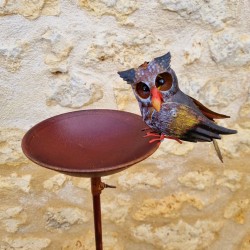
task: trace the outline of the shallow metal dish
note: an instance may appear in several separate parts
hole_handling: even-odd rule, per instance
[[[150,138],[144,138],[145,132],[141,130],[146,127],[141,117],[135,114],[121,111],[96,109],[98,110],[86,110],[67,113],[50,118],[39,123],[29,130],[24,137],[22,141],[22,148],[25,155],[34,162],[44,167],[58,171],[67,172],[68,174],[79,175],[87,177],[98,177],[115,173],[120,171],[150,156],[158,147],[157,143],[149,143]]]

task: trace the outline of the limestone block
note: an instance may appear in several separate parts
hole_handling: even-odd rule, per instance
[[[188,65],[193,63],[198,60],[201,56],[202,52],[202,41],[199,39],[193,39],[193,40],[189,45],[185,47],[184,52],[184,63]]]
[[[15,233],[18,230],[19,226],[20,225],[26,222],[27,214],[24,212],[22,207],[18,206],[16,207],[1,207],[0,210],[0,220],[1,228],[4,228],[7,232],[11,233]],[[1,247],[1,243],[0,245]]]
[[[198,190],[204,190],[209,187],[213,186],[215,182],[215,178],[214,174],[210,171],[206,170],[208,171],[194,171],[190,172],[183,176],[180,176],[178,179],[179,182],[185,186],[188,187]]]
[[[145,170],[138,173],[133,173],[126,172],[122,174],[122,175],[118,177],[118,183],[123,189],[128,190],[142,189],[155,188],[160,188],[162,185],[162,179],[157,173],[149,172]]]
[[[58,198],[65,201],[65,202],[69,202],[72,204],[81,206],[85,201],[85,196],[86,192],[84,192],[79,188],[73,185],[74,184],[70,181],[66,181],[59,189],[55,191]],[[90,191],[90,188],[87,193],[88,195]]]
[[[216,185],[222,186],[226,187],[233,192],[241,188],[242,173],[236,170],[231,170],[227,169],[229,170],[224,170],[223,173],[222,177],[219,177],[216,181]]]
[[[157,158],[166,156],[166,154],[169,154],[181,156],[185,155],[192,151],[194,148],[194,144],[189,142],[184,142],[181,144],[180,144],[177,142],[169,139],[165,139],[161,144],[159,149],[154,153],[153,158]]]
[[[237,1],[232,0],[228,1],[219,0],[221,1],[213,0],[208,1],[202,0],[204,1],[194,0],[189,1],[173,0],[158,0],[162,8],[166,10],[175,12],[179,14],[183,18],[188,21],[199,23],[203,22],[208,24],[214,27],[218,30],[223,29],[228,21],[232,22],[236,18],[237,10]]]
[[[214,33],[211,38],[209,42],[210,51],[212,59],[217,63],[227,66],[232,66],[236,67],[247,66],[250,64],[250,33],[238,33],[237,31],[230,29],[218,33]]]
[[[71,180],[74,186],[75,186],[79,188],[88,191],[86,192],[90,192],[91,188],[91,180],[88,178],[72,178]],[[110,178],[110,176],[103,176],[102,178],[102,182],[106,183]]]
[[[205,99],[204,101],[201,96],[202,87],[206,84],[207,80],[207,78],[201,74],[200,73],[199,77],[190,76],[189,74],[182,74],[178,76],[178,79],[179,85],[182,91],[188,95],[204,103]]]
[[[21,139],[24,135],[24,131],[18,129],[10,128],[0,128],[0,165],[16,166],[27,162],[27,160],[24,156],[21,149],[20,144]]]
[[[67,60],[73,47],[72,42],[64,35],[55,30],[48,29],[43,35],[42,38],[48,42],[48,46],[45,59],[45,64],[47,64],[49,68],[50,72],[55,73],[66,73],[68,70],[68,64]]]
[[[109,232],[111,233],[106,233],[104,237],[105,237],[104,241],[105,247],[107,250],[124,250],[127,248],[125,248],[123,243],[122,242],[122,238],[120,234],[116,232]]]
[[[21,237],[16,236],[12,238],[8,237],[6,237],[2,239],[3,244],[5,244],[9,247],[3,249],[8,249],[6,250],[13,249],[34,250],[34,249],[39,250],[45,249],[50,245],[51,241],[50,239],[46,238],[42,238],[25,236]],[[1,244],[2,244],[1,242],[0,243]],[[1,245],[0,246],[1,248]]]
[[[52,191],[56,191],[60,188],[62,187],[66,180],[67,179],[65,175],[63,174],[57,174],[47,180],[43,182],[43,187],[48,190]]]
[[[243,239],[240,250],[249,250],[250,248],[250,234],[249,234]]]
[[[152,217],[156,217],[158,216],[166,218],[175,218],[179,216],[180,210],[184,207],[185,203],[186,203],[200,210],[204,207],[202,201],[195,197],[188,194],[182,193],[176,193],[178,194],[173,194],[162,199],[147,199],[142,202],[142,204],[140,204],[140,208],[134,213],[133,218],[139,221],[142,221],[148,218]]]
[[[133,0],[104,0],[100,1],[96,0],[78,0],[79,4],[79,6],[85,9],[98,16],[109,15],[115,16],[117,20],[122,23],[126,23],[126,17],[136,11],[138,7],[138,5],[137,1]]]
[[[205,103],[209,106],[223,107],[227,107],[230,105],[239,98],[243,99],[241,98],[247,95],[248,86],[247,81],[246,79],[239,78],[236,74],[235,76],[223,77],[214,78],[210,78],[206,83],[200,90],[200,98],[205,101]],[[232,83],[234,84],[229,84]]]
[[[221,149],[223,150],[223,154],[228,156],[229,157],[238,157],[242,155],[246,155],[246,156],[250,154],[250,129],[244,129],[237,125],[236,124],[234,128],[238,131],[238,132],[236,136],[225,136],[222,138]]]
[[[224,217],[228,219],[232,219],[236,222],[240,224],[242,224],[245,222],[245,218],[247,210],[249,206],[249,199],[240,199],[242,200],[233,201],[226,207],[224,213]]]
[[[154,227],[150,224],[142,224],[132,229],[131,229],[133,237],[137,240],[142,242],[146,242],[151,244],[162,249],[186,249],[191,250],[204,249],[209,248],[212,243],[216,238],[218,233],[223,226],[222,222],[213,221],[209,220],[198,221],[193,224],[189,224],[181,220],[176,223],[160,227]]]
[[[73,185],[79,188],[83,189],[87,191],[90,191],[91,189],[91,182],[89,178],[76,178],[72,179],[72,183],[75,184]]]
[[[57,15],[60,13],[59,4],[59,0],[38,0],[34,1],[24,0],[17,0],[19,1],[13,0],[5,0],[0,2],[0,16],[7,15],[13,15],[18,14],[23,16],[26,18],[31,19],[35,19],[39,17],[41,15]]]
[[[246,190],[249,186],[248,187],[249,180],[243,180],[243,173],[240,172],[236,170],[233,170],[227,169],[217,176],[215,176],[215,174],[210,171],[196,171],[190,172],[183,176],[178,177],[178,181],[185,186],[188,187],[198,190],[205,190],[216,185],[228,188],[230,190],[233,192],[242,188],[242,187],[245,182],[245,188]]]
[[[95,241],[94,237],[95,237],[92,231],[87,231],[82,237],[82,235],[73,239],[69,240],[63,242],[61,248],[63,250],[95,250],[94,239]]]
[[[0,240],[0,250],[16,250],[6,242],[4,242]]]
[[[69,230],[73,225],[77,224],[81,224],[88,221],[89,219],[85,211],[80,210],[79,208],[67,207],[53,208],[55,207],[48,207],[46,212],[44,216],[46,223],[46,229],[50,231],[62,231]]]
[[[60,1],[56,0],[44,0],[43,10],[42,8],[41,13],[41,15],[52,16],[57,16],[61,13],[60,6]]]
[[[249,87],[247,95],[247,99],[245,103],[241,106],[240,112],[239,114],[241,119],[239,123],[243,128],[245,128],[250,129],[250,89]]]
[[[0,67],[4,68],[10,72],[14,73],[15,72],[20,69],[24,51],[26,44],[21,42],[17,42],[16,44],[12,45],[6,45],[2,47],[0,47]]]
[[[243,181],[244,179],[244,183],[243,190],[249,190],[250,184],[250,176],[248,173],[246,176],[245,174]]]
[[[15,173],[14,173],[9,176],[0,176],[0,191],[3,190],[20,190],[26,193],[27,193],[30,191],[30,187],[31,175],[27,175],[19,176]]]
[[[103,92],[101,87],[96,84],[92,84],[84,80],[81,76],[75,74],[70,77],[68,76],[63,76],[63,78],[54,78],[50,84],[50,91],[47,95],[47,106],[59,105],[63,107],[76,108],[80,108],[86,105],[89,105],[103,98]]]
[[[105,220],[109,220],[117,224],[124,223],[131,207],[131,200],[130,196],[122,194],[120,194],[115,197],[111,197],[107,199],[104,200],[102,204],[102,213]]]
[[[88,231],[85,235],[86,236],[80,236],[74,239],[64,242],[61,248],[59,249],[64,250],[94,250],[96,249],[94,243],[94,235],[92,231]],[[117,232],[108,231],[110,232],[103,232],[103,245],[105,246],[105,250],[125,250],[123,244],[120,239],[121,234],[119,236]]]
[[[124,82],[120,82],[115,85],[113,90],[114,90],[115,99],[117,104],[118,109],[121,110],[135,113],[140,114],[140,113],[139,107],[137,101],[130,86]]]
[[[96,68],[99,66],[103,71],[103,64],[98,65],[97,62],[104,62],[108,61],[113,63],[120,64],[121,70],[125,70],[126,68],[137,67],[142,64],[146,60],[152,60],[152,55],[159,56],[159,51],[166,51],[166,45],[167,41],[156,35],[150,31],[143,32],[136,31],[128,35],[124,33],[118,34],[115,32],[110,31],[108,32],[101,32],[95,35],[95,39],[93,43],[88,47],[82,60],[84,66],[92,67],[94,64]],[[157,44],[157,46],[151,50],[147,49],[153,45],[151,44]],[[117,80],[119,77],[117,74]]]

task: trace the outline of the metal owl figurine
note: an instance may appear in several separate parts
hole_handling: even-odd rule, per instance
[[[144,121],[154,132],[147,132],[147,136],[153,136],[157,138],[151,140],[151,142],[158,140],[160,141],[165,138],[173,139],[181,143],[181,140],[192,142],[209,142],[213,141],[217,154],[222,162],[222,156],[217,143],[214,139],[221,139],[220,134],[234,134],[238,132],[236,130],[228,129],[218,125],[214,121],[214,119],[229,118],[228,116],[211,111],[198,101],[191,97],[185,94],[179,89],[177,77],[174,71],[170,66],[171,56],[169,52],[161,57],[154,58],[151,62],[145,62],[136,69],[131,69],[124,71],[118,72],[121,78],[131,85],[135,96],[139,104],[140,110]]]

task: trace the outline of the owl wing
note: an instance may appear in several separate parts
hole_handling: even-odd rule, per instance
[[[177,103],[175,102],[163,103],[160,113],[156,119],[159,119],[159,122],[162,126],[162,133],[165,129],[166,134],[174,136],[182,140],[187,141],[195,142],[200,141],[211,141],[214,139],[221,139],[220,134],[233,134],[238,131],[225,128],[216,124],[211,120],[201,113],[198,108],[196,109],[190,107],[183,104]]]
[[[220,119],[229,118],[231,117],[223,114],[217,113],[211,110],[206,107],[200,102],[194,98],[190,96],[187,97],[191,98],[194,103],[199,109],[203,114],[205,116],[209,119],[211,120],[216,119]]]
[[[204,116],[213,121],[215,120],[213,119],[220,119],[229,118],[231,117],[223,114],[221,114],[217,113],[211,110],[206,107],[201,103],[197,100],[192,97],[188,96],[202,113]],[[214,138],[212,139],[215,150],[219,159],[223,162],[223,158],[218,144],[216,140]]]

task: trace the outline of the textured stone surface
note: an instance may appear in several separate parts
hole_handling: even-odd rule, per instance
[[[24,133],[35,124],[54,115],[76,110],[100,108],[124,110],[139,114],[139,108],[130,86],[119,77],[117,72],[138,66],[144,62],[170,51],[172,55],[171,65],[177,74],[181,90],[203,103],[213,110],[231,116],[231,118],[217,121],[220,125],[239,130],[237,135],[223,136],[218,143],[224,158],[223,165],[219,160],[211,143],[178,143],[172,140],[164,140],[157,151],[148,159],[112,176],[103,177],[102,181],[118,188],[102,190],[103,248],[110,250],[210,249],[248,250],[249,246],[250,207],[249,202],[250,172],[249,168],[250,154],[250,84],[249,79],[250,45],[249,30],[250,2],[234,0],[194,0],[188,1],[172,0],[142,1],[128,0],[88,0],[57,1],[47,0],[25,1],[5,0],[0,2],[0,155],[0,249],[95,250],[95,244],[93,228],[92,201],[90,179],[69,176],[36,166],[23,155],[20,145]],[[112,133],[112,128],[106,128],[105,133]]]
[[[10,233],[14,233],[18,230],[19,226],[20,225],[26,222],[27,215],[23,210],[23,208],[19,206],[20,207],[10,207],[12,208],[6,207],[1,207],[0,214],[0,221],[2,225],[3,229],[4,227],[6,231]]]
[[[2,239],[4,241],[0,242],[0,248],[2,244],[3,245],[3,249],[18,249],[33,250],[35,249],[40,250],[45,249],[49,246],[51,241],[47,238],[30,237],[26,237],[18,238],[19,237],[11,238],[7,237]]]
[[[162,199],[148,199],[144,201],[143,202],[140,206],[139,210],[135,213],[133,217],[137,220],[142,221],[149,217],[155,217],[159,216],[167,218],[169,217],[174,218],[179,216],[179,211],[181,210],[185,203],[189,204],[194,207],[198,209],[202,209],[203,206],[202,201],[192,196],[188,195],[184,193],[177,193],[179,194],[174,194],[170,196],[166,197]]]
[[[240,250],[246,250],[250,249],[250,235],[249,235],[246,237],[245,238],[242,243]]]
[[[58,231],[65,230],[69,230],[72,225],[81,223],[89,221],[88,220],[88,218],[85,212],[77,208],[72,208],[68,207],[64,208],[64,207],[57,208],[49,207],[45,215],[46,225],[46,229],[51,230],[60,230]]]
[[[25,47],[25,44],[19,43],[20,44],[10,45],[9,45],[5,47],[1,47],[0,50],[0,67],[2,67],[13,73],[18,70],[21,66],[21,62],[23,55],[23,51]]]
[[[85,81],[81,76],[77,75],[73,75],[72,77],[66,77],[55,79],[50,83],[50,91],[47,98],[47,106],[55,105],[59,105],[63,107],[78,108],[88,105],[96,101],[100,100],[103,96],[102,90],[96,85]]]
[[[125,222],[127,216],[129,212],[129,210],[131,206],[130,200],[130,196],[122,195],[123,194],[119,195],[114,199],[113,196],[111,199],[107,199],[107,201],[103,203],[102,208],[103,213],[104,215],[104,219],[109,220],[113,221],[112,222],[120,224]]]
[[[159,249],[181,249],[185,246],[186,249],[194,250],[197,249],[203,249],[209,247],[216,238],[216,234],[220,229],[222,227],[222,223],[213,221],[203,220],[205,221],[198,221],[192,225],[187,223],[183,221],[180,221],[174,225],[168,225],[160,227],[155,229],[149,224],[143,224],[139,226],[132,230],[133,235],[136,239],[150,243],[154,246],[159,247]]]
[[[216,184],[219,185],[223,186],[227,188],[232,191],[235,191],[241,188],[241,183],[240,183],[242,179],[242,173],[239,172],[235,170],[225,170],[223,171],[223,175],[222,177],[217,179]]]
[[[240,125],[244,128],[250,129],[250,89],[249,87],[246,99],[246,101],[241,107],[240,112],[241,122],[240,120]]]
[[[243,33],[239,34],[233,30],[226,30],[219,33],[214,34],[209,42],[210,50],[212,59],[217,63],[227,66],[235,66],[240,67],[249,65],[250,61],[250,33]]]
[[[75,178],[72,180],[75,186],[85,190],[88,191],[90,190],[91,186],[91,181],[87,178]]]
[[[55,191],[62,187],[66,180],[67,179],[65,175],[61,174],[57,174],[45,181],[44,180],[43,187],[46,189],[51,191]]]
[[[94,250],[96,249],[93,243],[94,241],[94,236],[93,232],[90,232],[90,231],[86,233],[85,237],[79,236],[79,237],[72,240],[70,240],[64,243],[61,249],[64,250]],[[109,232],[111,233],[105,233],[105,237],[103,240],[103,242],[105,249],[110,250],[125,250],[123,245],[120,240],[119,242],[119,237],[118,233],[114,232]]]
[[[178,179],[180,183],[187,187],[198,190],[205,190],[208,188],[214,187],[215,185],[228,188],[229,190],[233,192],[241,188],[242,186],[241,184],[243,177],[241,173],[237,171],[233,170],[224,170],[224,171],[216,176],[210,171],[203,171],[205,172],[198,171],[190,172],[183,176],[180,176]]]
[[[93,246],[94,238],[94,234],[90,231],[88,231],[85,236],[86,237],[80,236],[78,237],[67,241],[63,243],[62,248],[62,250],[84,250],[88,249],[90,250],[95,249],[95,246]]]
[[[35,1],[21,0],[17,1],[13,0],[5,0],[1,2],[0,3],[0,16],[3,15],[13,15],[18,14],[23,16],[29,19],[35,19],[39,17],[41,15],[58,15],[59,13],[59,1],[57,0],[39,0]]]
[[[249,204],[249,199],[243,199],[245,200],[234,201],[229,204],[225,210],[224,215],[225,218],[230,218],[237,222],[238,223],[243,224],[245,221],[245,214],[248,208]]]
[[[85,194],[82,193],[82,190],[75,186],[73,184],[70,180],[69,182],[65,182],[65,184],[59,189],[55,192],[57,196],[58,197],[62,200],[68,203],[70,203],[76,205],[83,205],[81,204],[85,203]],[[88,189],[88,193],[89,191],[91,189]]]
[[[199,59],[201,57],[202,53],[202,41],[201,41],[198,39],[194,39],[191,44],[184,49],[184,55],[185,63],[188,65],[193,63]]]
[[[156,35],[149,31],[142,33],[138,31],[128,36],[125,34],[118,34],[112,31],[107,32],[102,32],[95,35],[95,42],[89,46],[86,52],[84,59],[84,66],[91,66],[99,62],[110,61],[117,64],[123,65],[123,67],[137,67],[143,62],[147,59],[151,59],[152,55],[148,55],[148,47],[152,44],[157,43],[157,50],[161,50],[161,49],[165,51],[166,42]],[[154,47],[153,50],[156,50]]]
[[[190,172],[184,176],[181,176],[178,178],[179,182],[188,187],[199,190],[204,190],[214,185],[215,181],[215,177],[213,173],[210,171],[206,171],[202,172],[198,171],[193,171],[195,172]]]
[[[0,165],[3,165],[16,166],[21,164],[27,162],[27,161],[24,156],[20,147],[20,143],[21,139],[24,134],[23,130],[15,129],[1,128],[0,131]]]
[[[91,1],[87,0],[79,0],[79,4],[82,8],[86,9],[92,13],[99,16],[106,15],[110,15],[114,16],[120,21],[126,22],[125,21],[127,16],[133,13],[138,7],[137,8],[138,4],[135,0],[106,0],[102,1],[94,0]]]
[[[248,155],[250,154],[250,129],[244,129],[238,125],[234,127],[238,130],[238,138],[237,138],[240,143],[235,143],[235,139],[230,136],[226,137],[223,138],[221,146],[224,151],[225,154],[232,158],[233,157],[243,155],[245,154]]]
[[[165,140],[162,144],[158,151],[154,154],[154,157],[162,157],[167,154],[171,154],[181,156],[185,155],[189,153],[194,149],[194,145],[192,143],[184,142],[180,145],[178,142],[170,140]]]
[[[45,64],[47,64],[49,68],[49,70],[53,73],[64,73],[68,71],[68,64],[67,59],[73,47],[71,42],[64,36],[58,32],[54,30],[49,29],[43,34],[42,38],[44,38],[46,42],[47,41],[49,45],[48,46],[47,53],[45,59]]]
[[[223,77],[211,79],[204,85],[200,91],[202,95],[200,95],[202,99],[206,100],[206,104],[210,106],[225,107],[226,107],[230,106],[233,102],[234,101],[245,96],[248,90],[248,85],[246,81],[248,80],[244,79],[239,79],[236,74],[235,77],[231,76],[227,78],[221,78]],[[228,85],[232,80],[233,84],[229,88]]]
[[[236,18],[237,8],[237,1],[233,0],[229,1],[221,1],[223,0],[218,1],[214,0],[209,1],[201,0],[203,1],[193,0],[189,1],[173,0],[159,0],[159,1],[163,8],[167,10],[176,12],[183,18],[187,20],[194,21],[199,23],[202,21],[213,26],[217,29],[222,29],[227,22],[232,22],[232,20]]]
[[[142,171],[138,173],[125,173],[118,178],[118,182],[119,186],[120,186],[127,190],[134,189],[145,189],[153,187],[156,188],[160,188],[162,184],[162,178],[160,177],[155,173],[144,171]]]
[[[135,100],[133,92],[131,88],[132,87],[127,84],[125,86],[123,81],[123,84],[119,83],[114,86],[114,93],[117,104],[118,109],[121,110],[131,112],[138,114],[140,114],[139,107],[135,107]]]
[[[8,189],[11,190],[19,190],[27,193],[28,192],[30,191],[30,187],[31,175],[27,175],[19,176],[15,173],[14,173],[9,176],[0,176],[0,190]]]

